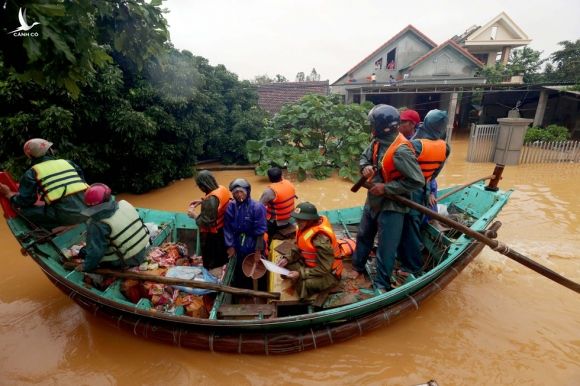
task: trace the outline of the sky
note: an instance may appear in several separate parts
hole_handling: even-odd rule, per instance
[[[472,25],[483,25],[503,11],[532,39],[529,47],[543,52],[544,58],[561,48],[559,41],[580,39],[580,0],[438,0],[409,0],[405,1],[379,0],[165,0],[162,7],[167,9],[165,16],[168,21],[171,40],[176,48],[207,58],[211,65],[223,64],[242,79],[252,80],[257,75],[282,75],[293,82],[298,72],[310,73],[313,67],[321,76],[321,80],[333,82],[410,23],[438,44],[462,33]]]

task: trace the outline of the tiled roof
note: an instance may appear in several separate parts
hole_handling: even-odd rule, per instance
[[[297,101],[307,94],[328,95],[329,93],[329,80],[324,81],[298,82],[271,83],[269,84],[258,85],[257,91],[259,96],[258,105],[271,114],[274,114],[278,112],[284,104],[295,102]]]

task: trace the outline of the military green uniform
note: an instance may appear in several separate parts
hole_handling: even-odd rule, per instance
[[[288,261],[286,268],[292,271],[299,271],[300,277],[296,283],[295,288],[300,299],[305,299],[317,293],[337,285],[339,281],[332,272],[332,265],[335,259],[331,241],[325,234],[319,233],[313,237],[312,244],[316,247],[317,255],[317,266],[311,268],[306,266],[298,248],[294,247]]]

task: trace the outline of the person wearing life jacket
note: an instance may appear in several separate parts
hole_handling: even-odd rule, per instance
[[[297,198],[294,185],[289,181],[283,178],[282,171],[279,167],[271,167],[267,172],[271,184],[265,189],[260,198],[259,201],[266,206],[267,214],[268,238],[270,242],[279,230],[287,228],[291,223],[291,214],[295,207],[295,199]]]
[[[83,200],[84,191],[88,188],[81,169],[72,161],[55,158],[52,146],[54,144],[44,139],[35,138],[27,141],[22,149],[32,165],[23,175],[20,180],[18,192],[13,192],[5,184],[0,184],[0,194],[9,199],[11,204],[21,216],[37,226],[50,229],[60,226],[78,224],[87,220],[81,213],[86,207]],[[39,198],[44,201],[44,205],[35,205]]]
[[[130,203],[124,200],[116,202],[111,194],[111,190],[107,185],[100,183],[94,183],[84,192],[84,200],[88,208],[83,212],[88,216],[87,227],[86,246],[81,249],[79,256],[84,259],[82,264],[77,266],[75,270],[89,272],[99,267],[126,268],[140,265],[145,259],[147,250],[150,245],[150,236],[147,228],[144,224],[137,211]]]
[[[445,162],[451,150],[444,140],[448,121],[446,112],[439,110],[431,110],[426,115],[424,121],[419,127],[411,143],[415,151],[421,169],[427,184],[411,194],[411,199],[419,204],[430,206],[437,212],[436,199],[435,201],[437,187],[435,179],[442,169]],[[401,262],[401,267],[395,274],[397,281],[402,284],[406,281],[422,274],[423,263],[422,252],[424,246],[420,232],[424,216],[416,210],[411,210],[405,217],[401,242],[398,251],[398,255]]]
[[[400,120],[399,131],[406,139],[410,140],[415,136],[416,129],[420,122],[420,116],[418,112],[412,109],[407,108],[400,111]]]
[[[379,234],[379,243],[377,253],[377,273],[374,284],[376,290],[380,293],[391,289],[390,278],[393,270],[397,249],[399,245],[402,233],[404,216],[409,210],[406,206],[387,198],[384,194],[397,194],[408,198],[410,193],[422,187],[425,181],[416,159],[415,153],[410,143],[398,130],[400,122],[400,115],[397,109],[389,105],[377,105],[369,113],[369,120],[371,125],[373,138],[370,144],[361,155],[359,165],[362,175],[369,179],[372,186],[368,191],[357,235],[356,246],[352,261],[354,270],[352,277],[357,279],[366,271],[365,267],[374,244],[375,235]]]
[[[247,180],[242,178],[236,178],[229,184],[229,189],[234,198],[228,205],[225,215],[224,236],[228,258],[236,258],[236,265],[234,273],[234,286],[251,289],[253,286],[253,281],[243,273],[242,266],[242,261],[249,255],[254,255],[254,261],[258,262],[264,253],[266,244],[265,239],[265,235],[267,231],[266,216],[266,208],[260,202],[256,201],[251,198],[251,186]],[[258,288],[262,290],[266,290],[266,275],[258,280]]]
[[[187,212],[188,216],[194,219],[200,230],[200,242],[203,265],[205,269],[212,269],[224,265],[228,262],[224,237],[224,222],[226,209],[232,198],[230,191],[225,187],[218,184],[214,176],[208,170],[203,170],[198,173],[195,180],[198,187],[205,195],[201,200],[196,200],[191,202]],[[198,215],[195,209],[199,205],[201,208]]]
[[[278,264],[287,268],[291,272],[286,276],[295,282],[295,288],[300,299],[304,299],[337,285],[341,277],[343,269],[342,256],[340,252],[336,237],[331,225],[326,217],[319,215],[316,207],[307,201],[297,205],[291,216],[297,221],[298,227],[296,238],[296,246],[291,250],[291,255],[282,259]]]

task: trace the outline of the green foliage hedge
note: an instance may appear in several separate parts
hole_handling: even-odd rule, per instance
[[[0,167],[11,172],[17,179],[29,165],[22,152],[22,146],[29,138],[40,137],[52,141],[60,157],[70,159],[81,166],[89,183],[102,182],[109,184],[115,191],[139,193],[164,186],[174,180],[192,175],[195,162],[201,159],[219,158],[225,163],[246,162],[245,140],[259,138],[267,114],[257,107],[257,93],[249,82],[240,80],[222,65],[211,66],[205,58],[172,48],[160,6],[162,1],[90,0],[86,2],[68,2],[50,7],[30,6],[28,20],[41,20],[38,39],[3,35],[0,53],[0,134],[3,143],[0,149]],[[10,1],[6,14],[16,19],[18,8]],[[70,32],[77,29],[82,39]],[[9,26],[16,25],[17,20],[10,20]]]
[[[307,95],[298,102],[284,106],[280,112],[274,116],[264,131],[262,139],[247,141],[248,160],[258,164],[256,170],[259,175],[265,175],[268,168],[272,166],[286,167],[290,173],[295,173],[300,181],[310,177],[321,179],[328,178],[337,168],[340,176],[355,181],[359,175],[358,164],[360,155],[370,140],[367,115],[371,105],[343,104],[334,96]]]
[[[567,128],[562,126],[554,125],[550,125],[545,128],[539,127],[533,127],[528,129],[525,135],[524,140],[525,143],[539,141],[544,141],[548,142],[553,141],[565,141],[570,139],[570,134]]]

